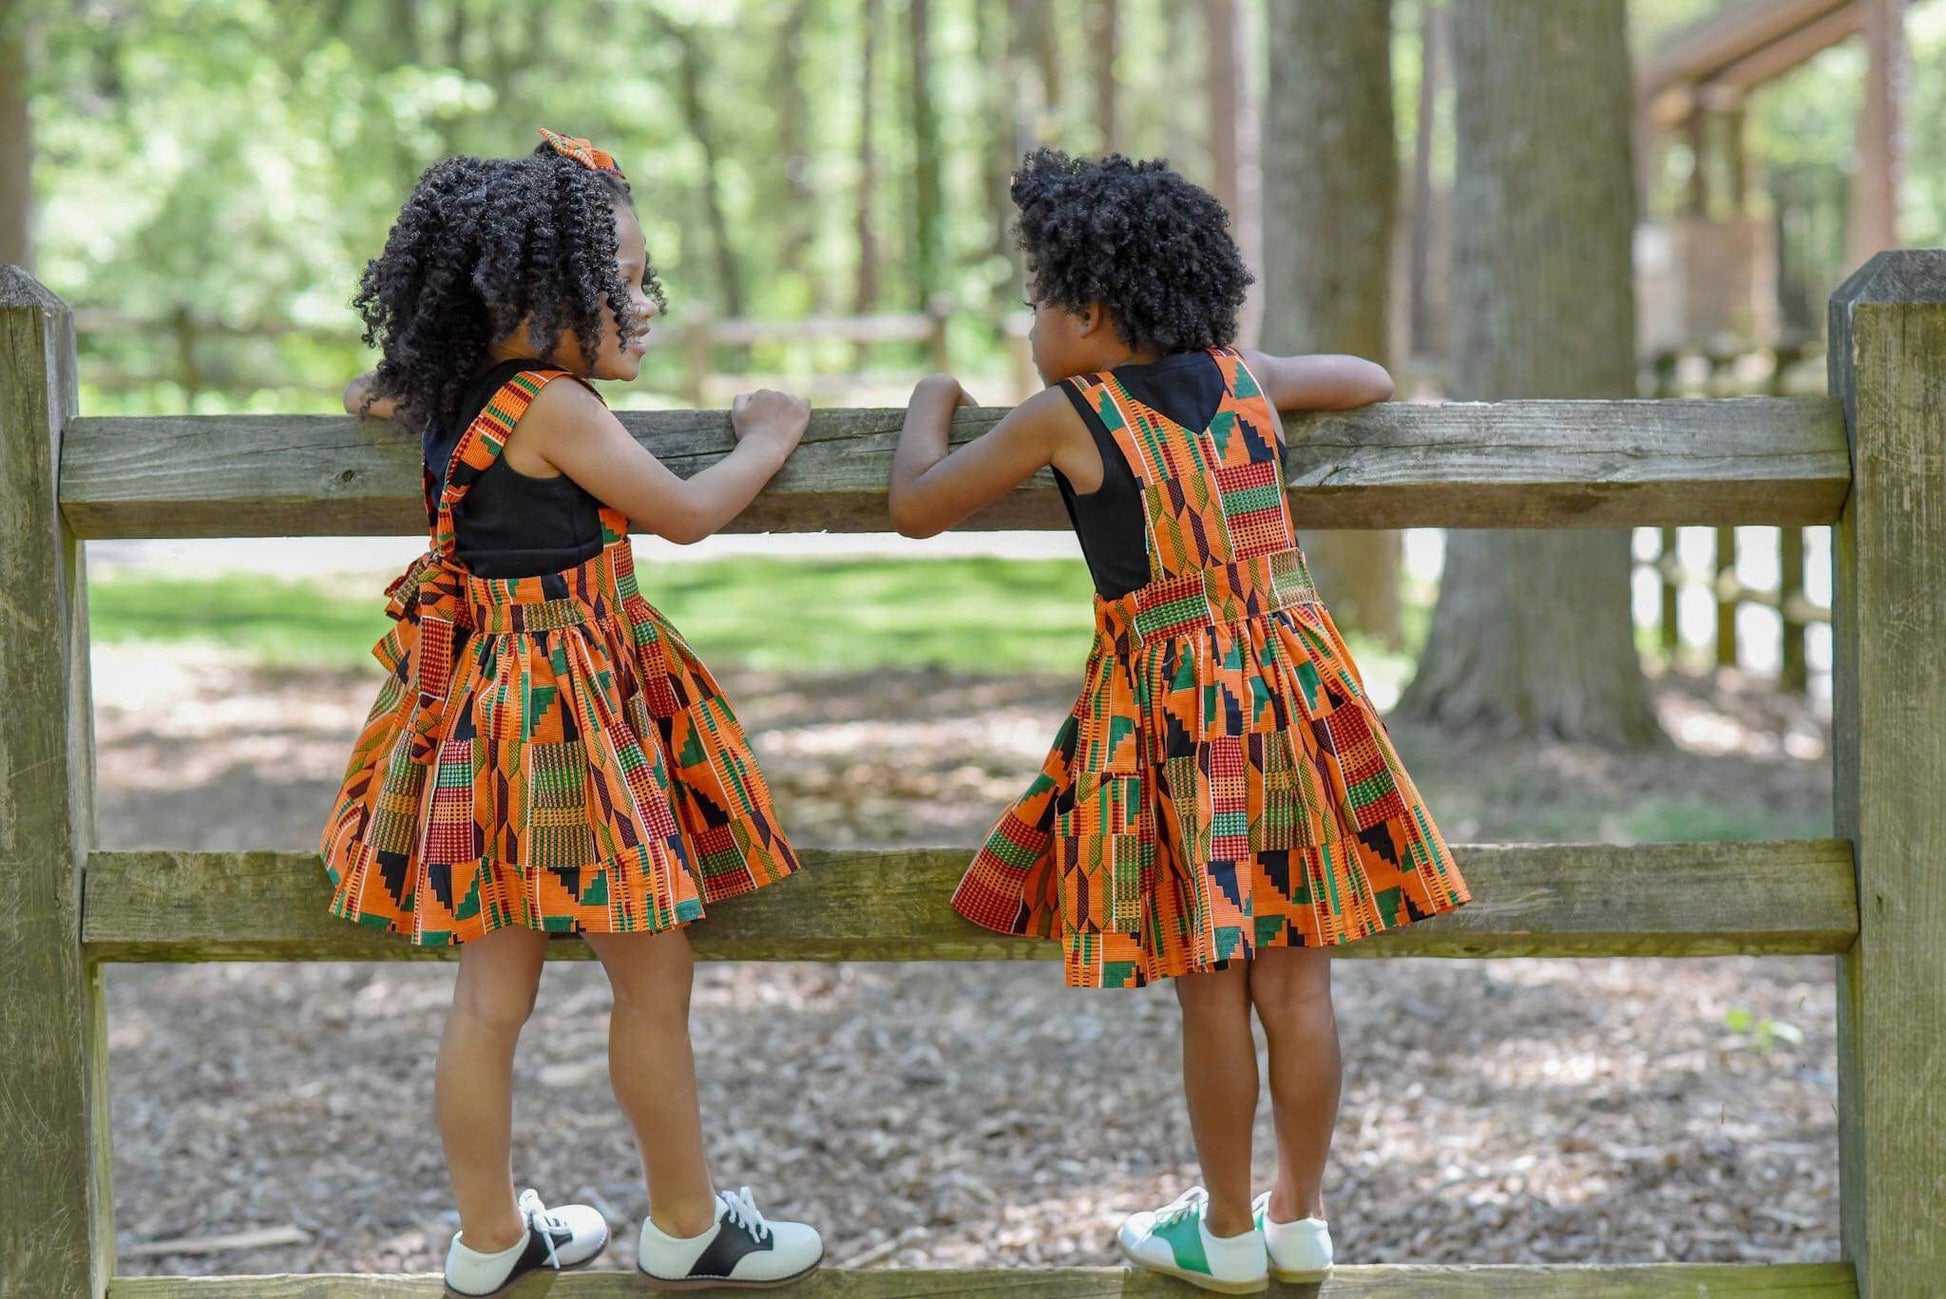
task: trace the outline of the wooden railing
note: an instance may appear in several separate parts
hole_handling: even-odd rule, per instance
[[[1322,1288],[1325,1295],[1931,1295],[1946,1272],[1946,1120],[1938,1071],[1946,1056],[1946,448],[1946,253],[1899,253],[1875,259],[1833,301],[1833,399],[1511,403],[1379,409],[1298,419],[1289,462],[1292,501],[1310,526],[1545,527],[1754,523],[1837,526],[1836,827],[1834,840],[1633,846],[1458,846],[1477,901],[1452,915],[1341,951],[1349,957],[1832,953],[1838,957],[1842,1262],[1796,1265],[1678,1264],[1585,1268],[1345,1266]],[[437,1277],[115,1278],[102,965],[119,961],[445,958],[326,917],[324,875],[311,853],[102,852],[93,847],[91,734],[82,539],[100,537],[319,535],[410,532],[422,523],[411,448],[382,426],[338,418],[84,419],[75,412],[73,333],[65,308],[21,272],[0,271],[0,851],[0,1296],[434,1296]],[[701,955],[725,959],[985,960],[1048,956],[1047,944],[995,937],[956,918],[946,901],[967,849],[813,853],[801,882],[729,905],[694,933]],[[880,530],[897,410],[818,411],[802,449],[738,525],[749,530]],[[826,1297],[1169,1295],[1176,1283],[1114,1269],[820,1272],[795,1292]],[[722,411],[624,415],[682,473],[730,448]],[[979,526],[1040,529],[1062,522],[1052,485],[1040,479],[988,511]],[[550,1293],[586,1298],[637,1293],[635,1277],[600,1273],[560,1278]],[[997,410],[959,415],[956,440],[991,426]]]

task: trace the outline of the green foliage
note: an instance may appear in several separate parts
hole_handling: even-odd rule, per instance
[[[804,560],[741,557],[659,566],[641,574],[644,592],[683,632],[706,662],[774,670],[851,670],[881,666],[936,666],[964,670],[1079,672],[1092,636],[1089,580],[1080,561],[963,558],[911,560],[850,559]],[[120,572],[90,583],[91,634],[102,642],[207,643],[270,664],[361,664],[387,625],[376,589],[361,593],[314,581],[287,581],[237,573],[179,580]]]
[[[621,158],[636,184],[646,234],[675,302],[671,325],[700,307],[722,315],[733,278],[752,316],[852,310],[859,259],[859,199],[876,231],[879,310],[919,307],[909,0],[867,6],[826,0],[654,0],[640,5],[588,0],[519,7],[500,0],[73,0],[15,0],[0,10],[28,38],[32,75],[39,274],[75,305],[164,320],[178,310],[244,331],[199,342],[188,391],[175,338],[85,331],[86,407],[99,413],[207,409],[332,410],[342,380],[368,363],[346,308],[358,275],[420,170],[450,152],[525,152],[540,122],[597,139]],[[931,0],[930,78],[944,202],[940,282],[965,313],[952,333],[956,363],[993,383],[1005,369],[996,323],[1017,301],[1018,270],[1006,240],[1005,175],[1023,135],[1086,151],[1101,147],[1086,0],[1047,0],[1045,40],[1033,5],[1001,0]],[[1860,67],[1856,44],[1831,51],[1759,95],[1751,108],[1751,151],[1786,203],[1807,210],[1806,257],[1822,265],[1836,258]],[[1119,147],[1169,157],[1193,179],[1210,183],[1207,33],[1200,6],[1126,2],[1118,6]],[[1921,0],[1912,7],[1907,234],[1917,244],[1946,239],[1946,1]],[[1402,159],[1410,156],[1418,89],[1421,0],[1395,0],[1395,86]],[[1721,10],[1726,0],[1630,0],[1636,51]],[[795,347],[717,363],[789,375],[859,364],[851,349]],[[665,405],[679,389],[680,359],[672,348],[650,353],[635,401]],[[876,188],[860,195],[862,95],[873,98]],[[857,74],[868,7],[879,11],[877,74],[868,88]],[[928,363],[918,347],[877,352],[871,363],[916,371]],[[702,79],[698,112],[680,94],[685,49]],[[327,335],[263,337],[254,326],[285,320]],[[1435,134],[1437,175],[1451,174],[1449,130]],[[1258,37],[1275,6],[1247,6]],[[713,198],[727,235],[719,250],[708,213]]]
[[[1738,1045],[1762,1053],[1769,1053],[1780,1040],[1794,1046],[1801,1045],[1804,1039],[1803,1031],[1793,1024],[1766,1016],[1760,1017],[1748,1009],[1733,1008],[1725,1013],[1725,1024],[1733,1034],[1746,1040]]]

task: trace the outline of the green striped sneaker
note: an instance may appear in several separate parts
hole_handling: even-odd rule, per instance
[[[1269,1278],[1263,1232],[1255,1228],[1235,1237],[1212,1237],[1203,1220],[1209,1197],[1201,1186],[1192,1188],[1161,1210],[1137,1212],[1125,1221],[1117,1235],[1123,1255],[1136,1266],[1174,1276],[1204,1289],[1226,1294],[1253,1294],[1267,1289]]]
[[[1267,1211],[1271,1192],[1265,1191],[1252,1203],[1254,1222],[1265,1239],[1271,1274],[1282,1283],[1316,1283],[1328,1278],[1333,1266],[1333,1246],[1327,1223],[1323,1219],[1307,1218],[1286,1223],[1271,1220]]]

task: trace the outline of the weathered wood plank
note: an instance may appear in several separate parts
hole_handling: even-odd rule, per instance
[[[1556,1299],[1693,1299],[1697,1296],[1772,1296],[1793,1299],[1854,1299],[1857,1293],[1849,1266],[1830,1264],[1669,1264],[1626,1266],[1450,1266],[1384,1265],[1339,1267],[1323,1285],[1271,1285],[1267,1295],[1329,1299],[1503,1299],[1509,1296],[1539,1296]],[[807,1299],[948,1299],[955,1296],[983,1296],[989,1299],[1163,1299],[1203,1293],[1177,1281],[1124,1269],[865,1270],[830,1268],[777,1293]],[[370,1276],[335,1274],[306,1276],[154,1277],[118,1279],[109,1289],[110,1299],[429,1299],[443,1293],[438,1275]],[[638,1277],[620,1271],[565,1274],[548,1286],[536,1281],[534,1292],[566,1299],[638,1299],[647,1292]]]
[[[1348,956],[1716,955],[1738,953],[1836,953],[1850,946],[1857,922],[1849,845],[1830,840],[1642,845],[1461,846],[1455,850],[1477,900],[1455,913],[1340,950]],[[202,853],[95,852],[87,869],[85,943],[92,959],[118,961],[277,959],[402,959],[449,956],[451,949],[422,949],[325,914],[328,887],[314,854],[276,852]],[[804,873],[756,894],[720,904],[692,933],[698,954],[712,960],[964,960],[1053,958],[1056,944],[989,934],[952,913],[948,899],[971,850],[931,849],[865,852],[808,851]],[[585,959],[585,943],[556,943],[558,956]]]
[[[1946,769],[1946,365],[1946,251],[1882,253],[1839,289],[1830,306],[1830,386],[1845,399],[1857,481],[1836,533],[1834,789],[1838,830],[1856,841],[1861,911],[1860,941],[1841,963],[1838,1003],[1842,1240],[1865,1292],[1876,1295],[1937,1294],[1946,1271],[1946,1089],[1940,1078],[1946,1055]]]
[[[92,771],[86,612],[80,547],[55,506],[62,433],[76,405],[74,336],[67,307],[19,268],[0,264],[0,561],[0,795],[0,1134],[0,1296],[99,1295],[114,1261],[105,1110],[91,1113],[91,1103],[105,1099],[99,993],[80,951],[80,860],[91,833]]]
[[[1807,525],[1833,522],[1850,482],[1837,404],[1822,398],[1748,398],[1710,401],[1611,401],[1389,404],[1358,411],[1289,417],[1291,497],[1301,528],[1599,526],[1709,523]],[[228,416],[79,419],[69,431],[60,498],[70,523],[83,537],[413,534],[424,529],[415,441],[391,425],[342,417]],[[740,531],[890,531],[884,491],[902,412],[894,409],[817,410],[803,444],[769,488],[733,526]],[[636,437],[685,477],[722,456],[733,445],[725,411],[624,412],[622,419]],[[1046,473],[964,526],[1058,530],[1069,525]],[[957,414],[953,437],[960,442],[991,428],[1004,411],[978,408]]]

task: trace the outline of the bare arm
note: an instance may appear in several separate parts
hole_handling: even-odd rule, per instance
[[[1394,389],[1392,378],[1382,365],[1350,355],[1319,354],[1284,357],[1255,352],[1244,352],[1244,359],[1274,408],[1285,411],[1350,409],[1390,399]]]
[[[601,400],[579,383],[559,381],[544,387],[512,435],[523,442],[527,453],[568,477],[610,507],[622,511],[637,527],[681,544],[691,544],[720,530],[746,508],[784,463],[808,424],[809,407],[803,400],[772,390],[738,396],[731,415],[739,442],[731,453],[685,481],[638,444]]]
[[[356,416],[368,416],[381,419],[392,419],[398,412],[398,405],[395,399],[375,396],[373,391],[374,373],[369,371],[353,379],[347,386],[343,395],[343,404],[347,413]]]
[[[1012,410],[988,433],[948,454],[949,428],[955,407],[974,404],[953,376],[935,374],[919,384],[911,398],[892,468],[888,502],[894,527],[903,535],[916,538],[932,536],[951,527],[1000,498],[1045,465],[1058,462],[1068,471],[1064,446],[1075,428],[1086,434],[1063,393],[1048,388]]]

